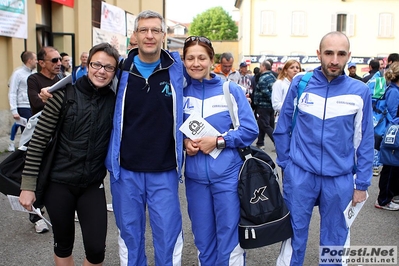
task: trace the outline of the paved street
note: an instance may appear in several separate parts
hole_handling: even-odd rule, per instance
[[[53,265],[52,236],[51,231],[43,235],[35,234],[33,225],[29,222],[27,213],[12,211],[6,196],[0,193],[0,266],[48,266]],[[374,204],[378,190],[378,177],[373,177],[373,183],[369,191],[370,197],[351,228],[351,245],[356,246],[367,246],[392,245],[399,246],[399,212],[391,212],[374,208]],[[191,234],[190,222],[187,215],[184,191],[184,183],[180,187],[180,195],[183,215],[185,244],[183,251],[183,266],[197,265],[196,258],[196,251]],[[276,244],[266,247],[247,251],[247,266],[253,266],[274,265],[279,252],[280,245]],[[315,208],[310,231],[306,259],[304,265],[308,266],[318,265],[318,254],[319,222],[318,209]],[[117,233],[113,213],[109,212],[107,247],[105,265],[115,266],[119,265],[117,246]],[[76,265],[82,265],[84,254],[79,223],[76,223],[76,236],[74,254]],[[151,246],[151,235],[146,233],[148,265],[154,265],[153,256],[153,250]],[[276,154],[271,152],[271,146],[267,146],[267,151],[274,159]],[[0,151],[7,149],[1,145],[7,140],[0,139]],[[3,152],[0,156],[0,161],[4,159],[8,154]],[[112,201],[107,189],[108,202]],[[106,188],[109,188],[108,179],[106,179]]]

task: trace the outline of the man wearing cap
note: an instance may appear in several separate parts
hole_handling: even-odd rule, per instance
[[[348,76],[355,79],[362,80],[362,78],[356,74],[356,64],[354,63],[349,63],[348,65],[348,69],[349,73]]]
[[[242,62],[239,66],[240,80],[239,78],[238,84],[245,88],[247,94],[251,94],[252,92],[250,91],[251,87],[251,78],[249,74],[248,76],[248,71],[246,62]]]

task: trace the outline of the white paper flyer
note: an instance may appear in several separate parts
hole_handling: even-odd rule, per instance
[[[217,130],[204,119],[197,113],[192,113],[182,125],[179,129],[182,132],[189,138],[193,140],[196,139],[206,136],[219,136],[220,134]],[[216,148],[208,155],[211,155],[215,160],[222,150],[220,149],[216,149]]]

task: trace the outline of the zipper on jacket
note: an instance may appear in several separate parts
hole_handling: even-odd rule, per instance
[[[205,91],[205,87],[203,81],[202,83],[202,101],[201,106],[202,104],[201,111],[201,117],[204,118],[203,113],[204,107]],[[205,170],[207,178],[210,184],[210,179],[208,173],[209,173],[208,168],[208,163],[207,165],[208,157],[209,156],[204,156],[205,160]]]
[[[320,157],[320,163],[321,161],[320,168],[320,172],[322,176],[323,174],[323,169],[322,169],[324,157],[323,154],[324,148],[322,140],[323,140],[325,124],[326,111],[327,107],[328,94],[329,88],[330,83],[328,83],[325,98],[325,100],[323,114],[322,131],[320,141],[321,152]]]

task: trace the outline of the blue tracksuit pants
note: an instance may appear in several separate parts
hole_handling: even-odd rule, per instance
[[[185,182],[186,184],[186,194],[188,206],[188,213],[191,221],[195,244],[199,252],[198,256],[201,266],[233,266],[241,266],[245,265],[245,255],[244,250],[240,247],[238,237],[238,226],[240,215],[240,206],[237,187],[238,185],[237,173],[235,175],[224,179],[209,183],[198,182],[186,176]]]
[[[175,170],[164,172],[134,172],[121,168],[120,178],[117,181],[111,174],[111,188],[113,208],[117,226],[120,232],[120,251],[121,265],[136,266],[143,266],[147,265],[145,248],[146,207],[148,208],[150,224],[152,230],[155,258],[155,265],[180,265],[183,244],[182,231],[182,220],[178,192],[179,179]]]
[[[309,226],[313,209],[317,201],[319,205],[320,220],[320,246],[343,246],[349,237],[349,233],[343,213],[352,198],[354,189],[354,182],[352,173],[346,175],[334,177],[320,176],[307,172],[291,162],[287,166],[284,172],[283,185],[283,193],[287,206],[291,213],[291,219],[293,227],[293,236],[291,240],[292,251],[290,265],[295,266],[303,265],[307,243]]]

